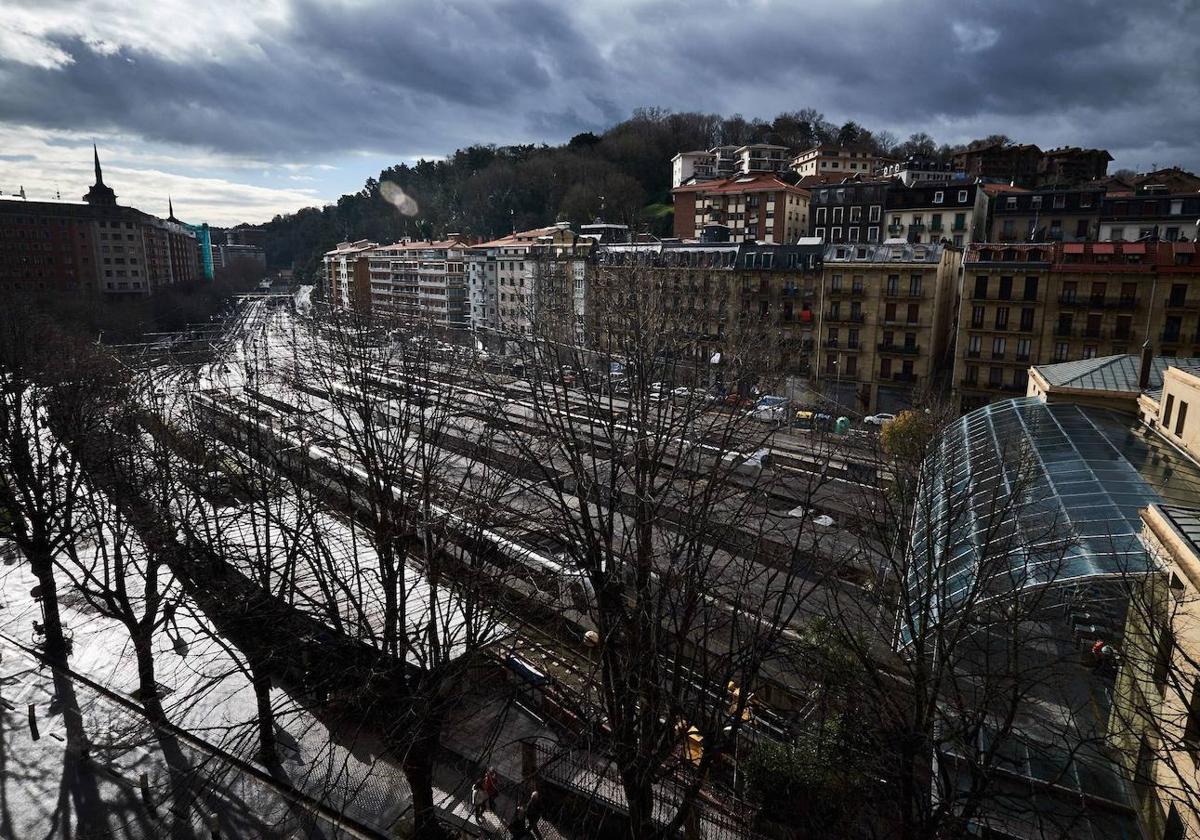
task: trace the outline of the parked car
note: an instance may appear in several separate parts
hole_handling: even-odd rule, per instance
[[[748,412],[748,416],[763,422],[776,423],[782,422],[786,417],[791,402],[785,397],[767,395],[762,397]]]
[[[712,400],[714,395],[702,388],[694,388],[686,386],[681,386],[676,388],[671,392],[674,399],[680,402],[693,402],[701,404]]]
[[[864,418],[864,422],[872,425],[881,426],[885,423],[896,419],[896,415],[892,413],[888,413],[884,412],[868,416]]]
[[[734,408],[748,408],[754,405],[755,400],[748,396],[744,396],[735,392],[731,392],[724,397],[722,401],[724,405]]]

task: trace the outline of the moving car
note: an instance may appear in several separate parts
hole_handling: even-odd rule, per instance
[[[884,412],[868,416],[864,418],[864,422],[872,425],[881,426],[885,423],[896,419],[896,415],[892,413],[888,413]]]

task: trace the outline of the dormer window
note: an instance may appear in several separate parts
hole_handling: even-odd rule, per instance
[[[937,191],[934,193],[933,202],[935,204],[942,204],[944,201],[944,191]]]

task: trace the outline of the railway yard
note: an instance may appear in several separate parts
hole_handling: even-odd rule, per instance
[[[698,662],[736,658],[735,640],[769,632],[791,642],[792,653],[760,663],[739,739],[782,739],[805,725],[814,708],[813,685],[798,652],[826,610],[857,604],[879,582],[877,549],[855,525],[881,498],[881,470],[864,438],[777,429],[681,388],[673,397],[639,400],[566,379],[522,378],[457,347],[387,335],[358,336],[353,356],[318,324],[293,312],[288,298],[248,297],[218,331],[203,336],[213,351],[201,364],[180,364],[159,356],[140,367],[145,428],[172,449],[193,486],[179,488],[173,509],[152,513],[174,519],[200,554],[220,559],[234,586],[285,599],[309,638],[329,633],[377,654],[397,650],[388,639],[388,588],[400,591],[400,633],[410,640],[403,657],[409,667],[432,671],[460,655],[472,656],[474,672],[509,686],[515,700],[563,744],[572,732],[607,731],[595,596],[596,575],[589,572],[569,519],[604,519],[615,553],[645,547],[655,585],[668,593],[683,561],[701,564],[707,577],[697,610],[713,617],[696,626],[722,629],[676,642],[653,655],[686,686],[699,715],[705,698],[721,707],[726,688],[694,670]],[[389,580],[377,541],[381,475],[389,504],[418,510],[425,543],[405,552],[399,580]],[[634,512],[642,500],[624,461],[650,436],[659,444],[661,520],[649,535],[639,530]],[[726,478],[699,527],[692,507],[717,470]],[[312,691],[303,674],[285,668],[280,683]]]

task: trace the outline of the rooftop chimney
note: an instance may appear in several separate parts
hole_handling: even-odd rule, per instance
[[[1148,339],[1142,346],[1139,376],[1139,390],[1145,391],[1149,385],[1153,356],[1153,350]]]

